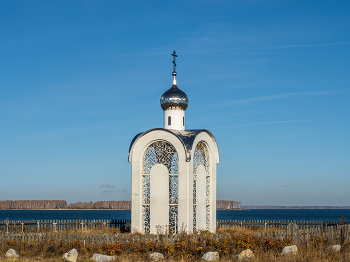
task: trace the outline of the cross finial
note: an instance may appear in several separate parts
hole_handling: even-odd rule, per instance
[[[173,69],[173,73],[176,73],[176,68],[175,70],[176,65],[175,58],[179,56],[175,54],[177,53],[176,52],[175,49],[171,55],[173,56],[173,67],[174,65]]]

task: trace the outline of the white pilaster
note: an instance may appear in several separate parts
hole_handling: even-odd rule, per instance
[[[154,234],[161,233],[159,234],[165,233],[168,228],[169,222],[169,175],[167,167],[161,164],[157,164],[152,167],[150,174],[150,233]],[[159,231],[157,231],[157,227],[159,227]]]

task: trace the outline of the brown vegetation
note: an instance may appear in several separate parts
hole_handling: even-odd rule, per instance
[[[6,200],[4,201],[0,201],[0,209],[4,210],[11,209],[63,209],[67,208],[67,202],[63,200]]]
[[[0,201],[0,210],[23,210],[46,209],[104,209],[127,210],[131,210],[131,201],[112,201],[82,202],[72,203],[68,205],[65,200],[6,200],[4,201]]]
[[[91,201],[89,202],[82,202],[72,203],[67,207],[70,209],[107,209],[126,210],[130,210],[131,208],[131,201],[98,201],[94,203]]]
[[[117,261],[131,262],[136,261],[149,261],[148,255],[153,252],[160,252],[165,255],[165,261],[173,262],[177,261],[188,262],[201,261],[201,256],[208,251],[217,251],[220,255],[220,261],[237,261],[237,255],[242,251],[249,248],[253,251],[256,257],[252,262],[290,262],[294,261],[307,262],[333,262],[337,261],[341,262],[350,261],[350,244],[343,245],[341,252],[330,253],[324,250],[335,242],[326,241],[320,237],[311,240],[309,246],[305,244],[298,244],[299,251],[296,255],[288,256],[282,256],[281,252],[284,246],[292,244],[291,239],[282,240],[276,239],[252,237],[248,235],[252,232],[258,232],[265,229],[259,228],[248,229],[230,227],[232,228],[218,229],[218,234],[242,234],[242,236],[235,236],[231,238],[224,238],[217,240],[213,239],[208,232],[201,232],[202,238],[194,238],[190,235],[186,236],[183,235],[182,239],[172,244],[167,244],[164,242],[148,241],[125,243],[117,242],[114,244],[85,244],[80,241],[75,241],[71,243],[67,243],[54,239],[47,241],[29,242],[31,243],[11,241],[4,242],[0,241],[0,257],[3,258],[6,251],[10,248],[17,250],[22,256],[18,261],[26,262],[39,260],[43,261],[62,261],[62,255],[71,249],[76,248],[79,254],[78,261],[91,261],[92,254],[97,253],[116,256]],[[90,234],[103,233],[110,233],[114,234],[118,231],[91,231]],[[5,259],[5,261],[14,261],[9,259]]]
[[[23,210],[44,209],[103,209],[126,210],[131,210],[131,201],[114,201],[80,202],[67,204],[66,200],[6,200],[4,201],[0,201],[0,210],[18,210],[25,209]],[[222,209],[224,210],[241,208],[241,202],[236,201],[218,200],[217,203],[217,209]]]

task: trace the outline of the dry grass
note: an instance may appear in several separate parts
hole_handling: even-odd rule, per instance
[[[290,256],[285,256],[277,255],[273,253],[255,253],[256,258],[250,261],[254,262],[350,262],[350,253],[344,251],[336,253],[326,253],[323,248],[308,248],[308,249],[301,247],[296,255]],[[10,259],[0,258],[0,261],[17,262],[36,262],[40,261],[45,262],[61,262],[63,261],[62,257],[42,258],[38,257],[36,258],[28,258]],[[116,256],[116,261],[122,262],[150,261],[146,255],[142,257],[131,255],[123,255],[119,256]],[[162,261],[173,262],[194,262],[205,261],[197,257],[196,259],[184,258],[179,257],[178,259],[170,258],[172,259],[165,259]],[[238,261],[236,254],[233,254],[220,257],[220,261],[234,262]],[[92,257],[83,256],[79,256],[77,261],[93,262]]]
[[[238,234],[243,234],[270,233],[280,231],[278,230],[280,229],[271,227],[266,229],[263,227],[256,226],[250,227],[233,226],[229,227],[226,227],[218,228],[216,233],[219,234],[229,234],[233,235]]]
[[[271,227],[266,229],[263,227],[255,226],[249,227],[233,226],[229,226],[231,227],[226,227],[218,228],[216,233],[219,234],[246,234],[271,232],[275,232],[280,231],[278,230],[280,229]],[[108,228],[106,227],[102,229],[98,228],[92,228],[81,230],[83,229],[70,229],[62,231],[57,231],[57,233],[72,233],[77,234],[75,233],[84,234],[116,234],[121,233],[120,229],[118,228]],[[39,231],[41,233],[53,233],[53,229],[51,228],[45,228],[41,227]],[[186,230],[182,230],[184,231],[179,233],[184,234]],[[39,233],[36,231],[32,233]],[[19,230],[17,233],[21,233]],[[139,233],[134,233],[137,234],[141,234]]]
[[[324,246],[320,246],[316,248],[312,247],[307,248],[302,246],[299,249],[298,254],[291,256],[282,256],[278,254],[271,252],[261,252],[263,253],[256,252],[255,254],[256,258],[250,261],[255,262],[322,262],[350,262],[350,254],[347,244],[342,251],[334,253],[329,253],[325,252]],[[49,262],[63,262],[62,256],[56,256],[48,258],[44,258],[39,256],[40,257],[10,259],[6,258],[0,258],[0,261],[17,262],[32,262],[36,261]],[[125,262],[150,261],[147,256],[124,255],[116,256],[116,261]],[[172,258],[168,259],[164,259],[163,261],[172,262],[198,262],[203,260],[199,258],[188,258],[180,257],[177,259]],[[234,262],[238,261],[237,258],[237,254],[228,254],[220,257],[220,261]],[[92,262],[91,255],[78,256],[78,261]]]
[[[71,229],[54,232],[55,231],[51,228],[49,228],[41,227],[39,231],[28,231],[28,233],[77,233],[82,234],[80,233],[89,234],[107,234],[105,233],[116,234],[121,233],[120,229],[118,228],[110,228],[106,227],[101,229],[99,228],[92,228],[81,230],[83,229]],[[11,232],[18,233],[22,233],[21,229],[17,231],[11,231],[10,234]],[[23,232],[26,233],[26,231]]]
[[[118,228],[106,228],[102,229],[92,229],[80,230],[73,230],[59,231],[59,233],[67,233],[90,234],[116,234],[121,233],[120,229]]]
[[[213,239],[206,243],[206,247],[198,252],[202,245],[194,242],[189,238],[174,246],[168,245],[156,246],[155,242],[152,242],[142,249],[126,245],[121,248],[123,252],[115,252],[116,261],[125,262],[150,261],[148,255],[156,250],[166,255],[164,261],[171,262],[197,262],[202,261],[201,256],[208,251],[218,251],[220,254],[220,261],[237,261],[237,254],[248,247],[254,251],[255,257],[251,262],[295,262],[350,262],[350,243],[343,245],[341,252],[327,253],[325,248],[335,243],[325,242],[322,240],[313,242],[308,248],[303,244],[298,245],[299,252],[293,256],[281,256],[281,251],[283,246],[290,244],[290,241],[281,241],[271,240],[271,243],[262,242],[258,243],[256,239],[242,238],[238,238],[234,240],[236,242],[215,242]],[[36,261],[49,262],[63,262],[63,253],[67,252],[74,247],[79,251],[78,262],[81,261],[93,262],[91,258],[93,253],[108,254],[109,250],[113,249],[113,245],[102,248],[98,246],[90,246],[84,247],[79,243],[63,245],[58,243],[54,244],[44,243],[38,245],[34,245],[29,248],[23,243],[9,243],[5,244],[0,242],[0,261],[23,262],[32,262]],[[230,227],[216,230],[218,234],[240,234],[245,235],[253,233],[271,232],[276,230],[270,229],[266,231],[264,228],[253,228]],[[21,252],[25,250],[27,254],[23,257],[15,259],[8,259],[4,258],[4,253],[11,247]],[[95,230],[83,231],[88,234],[107,233],[120,233],[117,231],[106,230]],[[68,231],[68,233],[81,233],[81,231]],[[202,232],[204,235],[208,232]]]

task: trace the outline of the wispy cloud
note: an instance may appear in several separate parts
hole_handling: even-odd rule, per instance
[[[111,190],[106,190],[101,193],[113,193],[113,191]]]
[[[219,108],[226,107],[243,104],[252,103],[256,102],[273,100],[289,98],[290,97],[302,96],[323,95],[332,94],[337,93],[344,92],[344,90],[337,90],[333,91],[328,91],[308,92],[302,92],[290,93],[280,94],[261,96],[253,97],[237,100],[229,101],[212,105],[211,108]]]
[[[114,188],[114,186],[109,184],[103,184],[99,186],[102,188]]]
[[[35,133],[34,136],[38,138],[50,138],[64,136],[73,134],[82,133],[92,129],[101,128],[106,127],[102,125],[91,125],[89,126],[73,127],[55,130],[41,133]]]
[[[313,44],[309,44],[285,45],[273,45],[269,47],[271,48],[265,48],[268,49],[273,49],[290,48],[297,48],[314,47],[328,46],[341,45],[349,45],[350,43],[350,42],[334,42],[332,43],[323,43]]]
[[[283,185],[283,189],[284,188],[290,189],[290,187],[286,185]]]
[[[307,122],[312,120],[284,120],[282,121],[270,121],[262,122],[250,123],[238,125],[235,125],[235,127],[254,126],[261,125],[278,124],[288,123],[303,122]]]
[[[350,42],[335,42],[333,43],[328,43],[306,44],[299,44],[287,45],[289,44],[281,45],[271,45],[261,46],[239,47],[223,49],[219,49],[197,50],[182,50],[181,53],[184,54],[208,53],[227,52],[239,51],[262,50],[286,49],[297,48],[320,47],[324,46],[345,45],[349,45]],[[170,54],[171,50],[166,50],[168,51],[152,52],[129,53],[112,54],[97,56],[83,56],[89,58],[117,57],[138,56],[144,56]]]
[[[130,53],[110,54],[106,55],[92,56],[82,56],[85,58],[101,58],[108,57],[106,58],[115,57],[120,57],[137,56],[153,56],[157,55],[170,54],[171,52],[169,49],[168,51],[154,52],[146,52],[134,53]]]
[[[182,53],[186,53],[190,54],[195,53],[206,53],[227,52],[241,51],[260,50],[269,50],[282,49],[301,48],[320,47],[327,46],[346,45],[350,45],[350,42],[334,42],[332,43],[326,43],[306,44],[297,44],[287,45],[289,44],[281,45],[272,45],[260,46],[238,47],[223,49],[193,50],[183,50]]]
[[[228,126],[216,127],[213,129],[220,129],[229,128],[238,127],[255,126],[262,125],[279,124],[289,123],[304,122],[308,122],[312,120],[283,120],[281,121],[273,121],[259,122],[243,124],[233,125]]]
[[[129,192],[125,189],[121,189],[123,190],[117,190],[117,192]]]

